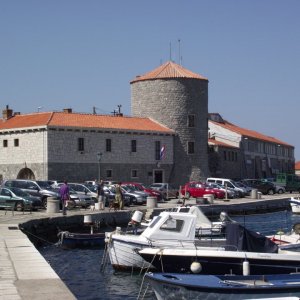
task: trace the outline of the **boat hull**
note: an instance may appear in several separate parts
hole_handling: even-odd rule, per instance
[[[64,249],[86,248],[99,248],[104,246],[105,244],[105,233],[95,233],[91,234],[83,233],[78,233],[62,232],[59,244]]]
[[[236,276],[222,276],[222,278],[213,276],[197,275],[167,274],[169,273],[156,274],[148,273],[146,275],[146,279],[150,284],[158,300],[188,299],[211,300],[226,300],[257,299],[262,299],[274,297],[281,297],[300,296],[300,275],[298,274],[285,277],[286,276],[278,275],[278,281],[275,276],[270,276],[273,280],[268,278],[265,284],[259,279],[249,279],[249,283],[253,282],[255,283],[252,285],[227,284],[226,281],[231,282],[231,278],[236,278]],[[260,283],[256,285],[255,281]]]
[[[150,261],[157,271],[162,272],[191,273],[191,264],[196,261],[201,264],[201,274],[210,274],[214,275],[225,274],[231,274],[242,275],[244,271],[243,269],[245,260],[249,261],[250,275],[271,274],[288,274],[300,271],[300,255],[276,254],[224,251],[193,251],[177,251],[170,249],[167,251],[163,250],[161,251],[157,250],[155,255],[154,251],[138,252],[146,261]]]
[[[215,240],[187,241],[186,242],[180,241],[166,241],[168,240],[160,241],[152,241],[152,242],[138,238],[119,235],[114,235],[110,233],[107,233],[106,241],[107,245],[107,249],[112,267],[116,270],[128,271],[135,270],[140,271],[141,269],[150,270],[154,269],[154,267],[151,263],[151,261],[147,261],[138,254],[138,251],[145,248],[152,247],[169,247],[190,248],[195,247],[195,243],[196,244],[203,249],[211,248],[212,249],[217,248],[224,244],[224,240]]]

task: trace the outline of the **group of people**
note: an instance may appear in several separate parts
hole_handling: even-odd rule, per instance
[[[59,191],[62,207],[62,211],[63,215],[66,215],[68,201],[70,201],[70,190],[66,180],[65,180],[63,186],[62,184],[59,190]],[[95,185],[97,185],[97,196],[100,210],[104,210],[105,208],[105,201],[104,184],[103,180],[100,180],[99,183],[95,180]],[[119,183],[115,185],[115,197],[114,202],[115,206],[117,204],[119,209],[121,210],[124,208],[123,193],[122,195],[121,183]]]

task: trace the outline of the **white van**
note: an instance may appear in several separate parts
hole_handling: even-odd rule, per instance
[[[246,189],[243,188],[238,186],[233,180],[224,178],[207,178],[206,182],[211,183],[216,183],[220,184],[229,188],[231,188],[238,192],[240,197],[244,197],[247,193]]]

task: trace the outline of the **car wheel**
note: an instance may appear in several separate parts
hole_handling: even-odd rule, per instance
[[[273,195],[274,194],[274,190],[270,189],[268,192],[268,195]]]
[[[189,199],[191,195],[189,194],[191,193],[187,192],[186,191],[185,196],[188,200]]]
[[[15,206],[15,210],[18,211],[23,211],[24,210],[24,206],[23,202],[16,202]]]
[[[278,194],[282,194],[283,192],[282,188],[281,190],[280,188],[278,191]]]

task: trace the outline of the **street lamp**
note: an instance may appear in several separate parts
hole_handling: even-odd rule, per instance
[[[100,174],[101,176],[100,170],[100,166],[102,155],[102,153],[100,152],[97,153],[98,165],[98,179],[100,182]]]

